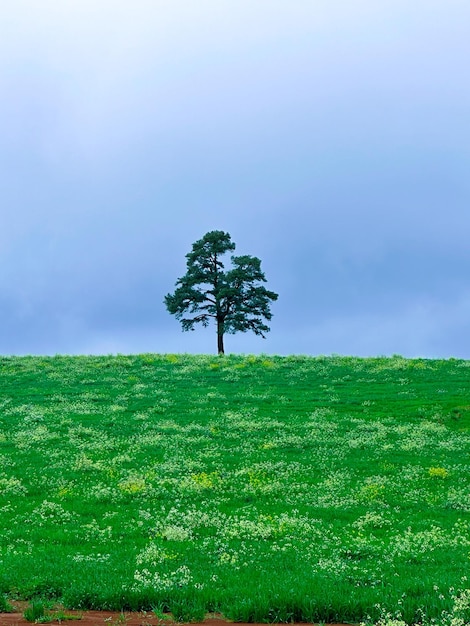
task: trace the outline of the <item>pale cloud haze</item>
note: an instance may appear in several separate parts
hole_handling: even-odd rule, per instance
[[[458,0],[440,1],[239,0],[31,1],[5,1],[0,8],[0,190],[2,218],[0,233],[0,354],[28,354],[138,352],[216,352],[215,329],[182,333],[178,322],[166,312],[162,299],[185,270],[185,255],[208,230],[228,230],[237,246],[236,253],[260,256],[270,289],[280,293],[266,341],[247,333],[226,337],[226,352],[380,355],[397,353],[409,356],[470,358],[470,246],[470,83],[468,79],[470,4]]]

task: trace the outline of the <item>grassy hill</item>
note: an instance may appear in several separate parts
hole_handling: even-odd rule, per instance
[[[470,362],[459,360],[409,360],[401,358],[191,356],[146,354],[137,356],[95,357],[16,357],[0,359],[0,593],[10,598],[53,598],[72,608],[154,608],[188,621],[218,610],[235,621],[373,621],[398,612],[408,622],[434,618],[441,624],[459,615],[465,620],[470,549]]]

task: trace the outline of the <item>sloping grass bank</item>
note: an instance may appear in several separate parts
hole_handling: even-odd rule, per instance
[[[220,611],[230,619],[248,621],[372,621],[397,612],[408,622],[434,618],[438,624],[451,623],[445,611],[469,620],[466,595],[470,548],[470,361],[407,360],[402,358],[336,358],[149,355],[109,357],[0,358],[0,592],[11,598],[49,598],[61,600],[68,608],[148,609],[171,610],[178,619],[199,619],[207,612]]]

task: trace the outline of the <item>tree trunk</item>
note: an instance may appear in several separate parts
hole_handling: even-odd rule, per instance
[[[217,334],[218,350],[218,354],[224,354],[224,350],[223,331],[223,322],[219,321],[217,323]]]

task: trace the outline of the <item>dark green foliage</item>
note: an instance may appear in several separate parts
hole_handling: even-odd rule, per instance
[[[24,619],[29,622],[33,622],[37,623],[46,621],[45,608],[43,602],[39,600],[34,600],[31,604],[23,613]]]
[[[7,600],[4,595],[0,593],[0,612],[4,613],[9,612],[13,610],[10,604]]]
[[[279,295],[266,289],[261,283],[266,282],[265,276],[261,269],[261,262],[259,258],[247,255],[231,257],[233,269],[225,272],[222,257],[236,248],[229,234],[222,231],[212,231],[193,244],[192,251],[187,256],[187,273],[176,282],[176,291],[172,294],[167,294],[165,301],[168,311],[180,320],[184,331],[193,330],[196,324],[200,323],[206,328],[213,319],[217,324],[218,352],[224,353],[223,338],[224,334],[251,331],[262,337],[270,330],[263,320],[271,320],[270,301],[276,301]]]

